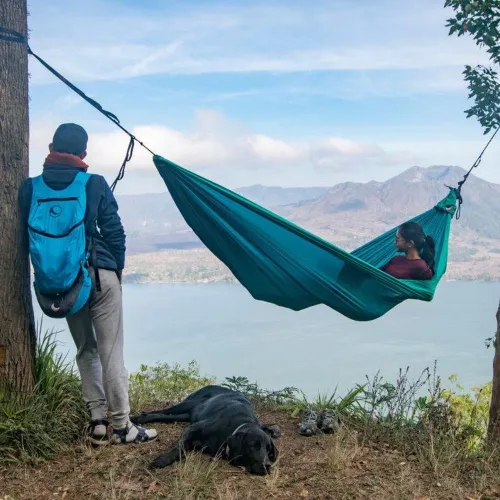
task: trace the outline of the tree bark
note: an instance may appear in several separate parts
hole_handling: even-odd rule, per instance
[[[34,386],[34,356],[36,344],[36,334],[31,296],[29,260],[21,242],[18,205],[18,191],[21,183],[29,174],[29,120],[28,97],[28,57],[26,45],[0,40],[0,383],[3,388],[12,388],[20,395],[28,393]],[[17,31],[27,36],[27,0],[0,0],[0,26]]]
[[[500,303],[496,312],[497,328],[495,336],[493,366],[492,393],[490,407],[488,429],[488,443],[494,446],[500,444]]]

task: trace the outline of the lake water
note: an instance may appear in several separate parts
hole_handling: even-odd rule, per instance
[[[496,327],[495,314],[500,294],[500,286],[496,284],[465,282],[442,282],[432,303],[407,301],[379,319],[369,323],[355,323],[323,305],[300,312],[295,312],[253,300],[241,286],[228,284],[201,285],[173,284],[124,285],[125,335],[125,357],[128,371],[136,370],[141,363],[152,364],[158,361],[186,364],[193,359],[199,363],[202,373],[222,379],[227,376],[245,376],[266,388],[277,389],[289,385],[297,386],[309,395],[331,392],[338,386],[340,392],[364,381],[365,373],[371,376],[380,369],[386,379],[395,380],[399,369],[409,365],[415,377],[426,367],[438,360],[438,372],[443,378],[455,372],[467,388],[490,380],[492,351],[485,348],[484,339],[493,335]],[[43,318],[43,328],[54,326],[59,331],[60,349],[74,357],[75,350],[64,321]]]

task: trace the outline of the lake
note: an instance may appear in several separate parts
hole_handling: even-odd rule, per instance
[[[500,294],[499,284],[471,282],[441,282],[434,301],[429,303],[407,301],[379,319],[369,323],[355,323],[323,305],[300,312],[295,312],[272,305],[256,301],[239,285],[227,284],[196,285],[192,284],[168,284],[124,285],[125,335],[125,357],[128,370],[135,371],[141,363],[151,364],[160,361],[185,365],[192,360],[197,360],[203,374],[214,376],[219,380],[229,376],[245,376],[266,388],[277,389],[291,385],[298,387],[310,396],[333,391],[337,385],[340,393],[365,380],[365,374],[372,376],[380,369],[386,379],[395,381],[399,368],[410,367],[414,377],[437,360],[439,373],[443,378],[455,373],[466,388],[486,382],[491,376],[492,350],[485,347],[484,339],[493,336],[496,328],[495,314]],[[59,329],[60,350],[74,356],[75,350],[65,322],[44,317],[42,326]]]

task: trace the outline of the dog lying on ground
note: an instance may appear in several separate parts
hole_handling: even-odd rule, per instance
[[[277,460],[278,451],[272,439],[280,436],[280,430],[276,425],[268,426],[260,423],[250,402],[243,394],[221,386],[211,385],[202,388],[188,396],[183,402],[160,411],[140,414],[131,420],[135,423],[141,425],[154,422],[190,422],[179,442],[154,460],[150,466],[157,468],[169,466],[182,457],[185,452],[200,450],[214,457],[221,456],[228,459],[231,464],[244,467],[251,474],[264,475],[270,473],[271,465]]]

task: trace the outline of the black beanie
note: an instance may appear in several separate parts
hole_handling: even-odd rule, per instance
[[[66,123],[60,125],[55,132],[52,143],[53,151],[57,152],[70,154],[80,156],[86,151],[87,147],[88,135],[84,128],[79,125],[71,123]]]

